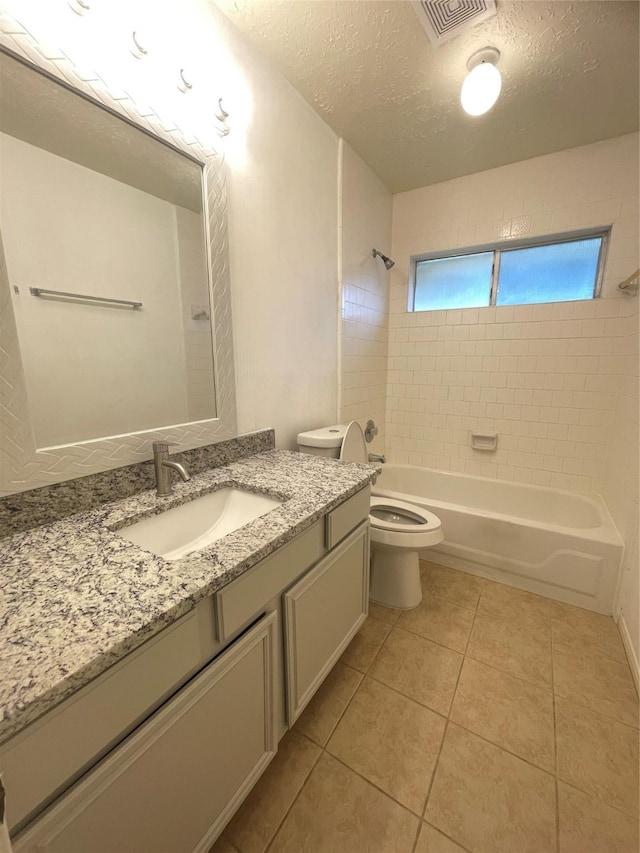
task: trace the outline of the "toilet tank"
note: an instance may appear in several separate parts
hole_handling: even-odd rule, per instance
[[[297,442],[300,452],[304,452],[330,458],[339,458],[341,447],[345,432],[346,426],[341,424],[321,428],[314,430],[299,433],[297,437]]]

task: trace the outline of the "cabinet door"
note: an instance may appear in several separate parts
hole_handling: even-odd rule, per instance
[[[260,621],[212,663],[14,842],[15,853],[34,850],[44,853],[188,853],[207,850],[275,754],[273,668],[277,614],[273,613]]]
[[[365,619],[368,612],[369,570],[369,524],[367,520],[322,560],[285,594],[285,631],[287,675],[287,711],[289,726],[294,723]]]

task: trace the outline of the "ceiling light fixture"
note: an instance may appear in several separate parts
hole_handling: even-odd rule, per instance
[[[68,4],[75,13],[79,15],[83,15],[89,11],[91,7],[89,2],[86,0],[68,0]]]
[[[466,113],[473,116],[483,115],[496,103],[501,90],[501,75],[496,65],[500,57],[500,51],[493,47],[487,47],[477,51],[468,59],[467,66],[469,72],[463,83],[461,91],[461,104]]]
[[[189,92],[193,89],[193,84],[190,80],[186,73],[184,68],[181,68],[179,72],[179,77],[177,83],[178,88],[183,94],[187,94]]]
[[[144,59],[148,54],[148,50],[145,46],[145,41],[144,36],[141,38],[139,31],[132,31],[132,43],[130,49],[131,54],[137,59]]]

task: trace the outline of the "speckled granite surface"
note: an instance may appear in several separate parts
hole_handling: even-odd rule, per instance
[[[109,470],[103,472],[0,498],[0,538],[59,520],[70,515],[96,508],[107,502],[122,499],[154,487],[155,479],[153,459],[148,461]],[[273,429],[266,429],[197,448],[180,452],[178,448],[171,448],[172,458],[185,464],[193,476],[209,469],[228,464],[242,458],[273,449],[275,445],[275,433]]]
[[[60,702],[208,596],[261,560],[369,482],[377,467],[336,461],[287,451],[271,451],[203,472],[187,483],[176,483],[172,497],[159,498],[151,491],[0,540],[2,583],[0,601],[0,743]],[[225,485],[235,485],[286,499],[281,506],[201,551],[170,563],[124,540],[114,531],[127,522],[152,515]]]

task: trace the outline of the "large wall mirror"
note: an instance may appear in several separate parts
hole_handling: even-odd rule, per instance
[[[14,30],[0,42],[0,230],[3,254],[1,292],[3,366],[2,495],[150,458],[151,441],[162,437],[188,448],[235,435],[236,425],[224,182],[220,155],[173,128],[168,132],[101,88],[98,99],[90,84],[75,79],[66,62],[64,80],[55,61],[43,57]]]

